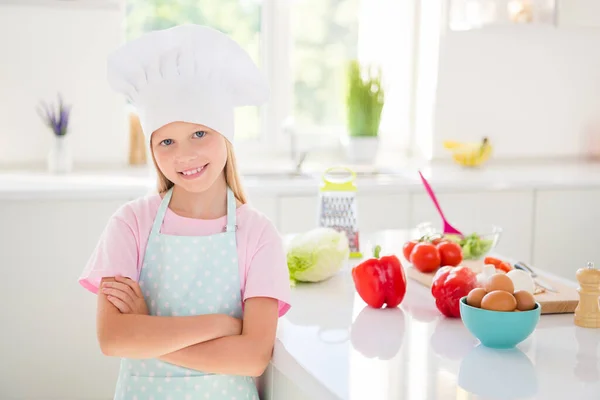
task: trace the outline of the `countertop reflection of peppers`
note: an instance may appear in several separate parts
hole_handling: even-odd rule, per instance
[[[385,303],[387,308],[396,307],[402,302],[406,293],[406,289],[407,281],[405,272],[399,259],[394,255],[379,257],[381,247],[377,245],[374,249],[374,254],[373,258],[368,259],[356,266],[352,270],[352,275],[356,290],[360,296],[370,307],[377,308],[382,308]]]

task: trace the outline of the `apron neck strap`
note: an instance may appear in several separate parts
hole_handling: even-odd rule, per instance
[[[228,186],[227,191],[227,223],[225,231],[230,232],[235,232],[237,228],[236,221],[236,199],[232,190]],[[170,188],[166,193],[162,200],[153,224],[151,235],[153,236],[157,235],[160,231],[161,226],[173,193],[173,188]]]
[[[151,236],[154,236],[158,234],[162,225],[162,223],[172,196],[173,190],[172,186],[166,193],[162,200],[160,205],[152,227]]]
[[[235,232],[237,228],[236,221],[236,199],[232,190],[228,186],[227,191],[227,221],[226,232]]]

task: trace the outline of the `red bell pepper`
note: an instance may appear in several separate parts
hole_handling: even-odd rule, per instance
[[[489,264],[494,265],[496,269],[501,271],[505,273],[507,273],[514,269],[510,263],[494,257],[489,256],[484,258],[484,264]]]
[[[352,275],[356,290],[360,296],[370,307],[377,308],[382,308],[384,304],[389,308],[397,307],[403,301],[406,291],[407,282],[405,272],[399,259],[394,255],[379,257],[381,247],[377,245],[374,249],[374,256],[358,265],[352,269]]]
[[[463,296],[467,296],[470,291],[477,286],[477,277],[474,271],[467,267],[463,266],[454,267],[448,266],[444,266],[437,271],[433,279],[431,290],[432,294],[435,299],[436,307],[444,316],[456,318],[460,318],[460,306],[459,301]]]

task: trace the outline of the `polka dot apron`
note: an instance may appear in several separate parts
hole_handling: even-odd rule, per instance
[[[227,188],[227,224],[223,232],[207,236],[182,236],[166,235],[159,232],[172,195],[172,189],[167,192],[161,203],[150,234],[139,280],[150,314],[160,316],[184,316],[217,313],[228,314],[237,318],[242,318],[242,306],[236,242],[236,202],[232,190]],[[259,400],[253,377],[212,374],[181,367],[155,359],[122,359],[114,400],[193,400],[197,399],[230,400]]]

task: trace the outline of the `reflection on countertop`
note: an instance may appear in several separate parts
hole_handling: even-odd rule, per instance
[[[467,392],[488,399],[501,399],[505,400],[531,398],[537,394],[539,389],[538,375],[535,366],[527,355],[518,348],[503,350],[494,350],[478,344],[468,352],[461,362],[456,385]]]
[[[483,347],[466,329],[460,319],[443,318],[437,310],[428,288],[409,280],[407,294],[399,309],[369,309],[355,292],[350,271],[356,261],[350,261],[344,270],[329,280],[315,284],[300,284],[293,289],[292,309],[280,322],[273,365],[315,399],[385,400],[398,399],[411,400],[526,399],[561,400],[566,399],[597,400],[600,392],[600,329],[584,329],[573,325],[573,314],[543,315],[537,328],[530,337],[511,350],[496,350]],[[364,239],[384,244],[383,248],[402,243],[408,238],[408,231],[387,231]]]

